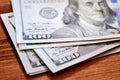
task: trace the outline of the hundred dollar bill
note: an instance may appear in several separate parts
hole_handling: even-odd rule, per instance
[[[120,40],[120,38],[114,38],[112,39],[108,38],[110,39],[106,39],[100,40],[101,39],[97,40],[92,40],[81,42],[82,41],[76,42],[78,41],[73,42],[69,42],[59,43],[61,42],[57,43],[58,42],[52,43],[28,43],[24,44],[26,43],[20,44],[18,44],[20,49],[20,50],[29,49],[38,48],[51,47],[65,46],[76,45],[81,45],[88,44],[99,43],[111,41]],[[13,17],[9,18],[9,20],[12,26],[13,24],[13,27],[15,27],[14,14]]]
[[[42,61],[33,50],[22,50],[21,52],[16,42],[15,32],[16,34],[14,27],[10,24],[9,19],[9,18],[13,17],[13,14],[11,13],[7,13],[5,14],[1,14],[2,19],[8,32],[13,43],[18,54],[18,56],[19,56],[22,63],[27,74],[32,75],[39,74],[37,73],[42,73],[48,71],[48,69]]]
[[[105,53],[100,55],[100,58],[101,56],[109,55],[109,54],[117,53],[120,52],[120,47],[118,47],[111,50],[110,50],[104,53]],[[14,16],[13,13],[11,12],[9,16],[11,16],[11,17],[9,17],[10,24],[13,26],[13,28],[15,28],[15,24],[14,24]],[[41,44],[35,44],[33,45],[31,44],[33,47],[31,47],[31,48],[29,47],[30,49],[34,49],[34,45],[41,45]],[[44,47],[51,47],[52,46],[46,45]],[[24,47],[28,47],[28,46],[24,46]],[[43,48],[40,46],[39,48]],[[59,44],[61,44],[60,42]],[[30,44],[28,44],[29,46]],[[52,45],[51,43],[50,45]],[[76,43],[74,42],[74,43]],[[119,38],[118,38],[119,39]],[[20,48],[20,47],[19,48]],[[36,48],[36,47],[35,47]],[[38,47],[37,48],[38,48]]]
[[[11,14],[13,13],[8,13],[3,15],[2,14],[2,18],[4,22],[10,36],[12,40],[14,45],[16,46],[16,50],[18,51],[18,55],[19,55],[22,62],[24,66],[27,73],[27,74],[32,75],[38,74],[41,73],[41,64],[43,66],[44,65],[45,66],[41,60],[35,53],[33,50],[28,50],[20,51],[18,46],[17,46],[15,42],[16,42],[15,39],[15,31],[14,27],[11,23],[11,21],[9,24],[9,20],[12,20],[13,15]],[[94,58],[96,58],[108,55],[118,53],[116,52],[120,52],[120,47],[117,47],[117,48],[110,50],[96,57]],[[46,71],[49,69],[44,70]]]
[[[100,43],[102,44],[103,42],[114,41],[119,41],[120,39],[120,38],[113,38],[115,39],[103,40],[99,40],[92,42],[94,41],[87,41],[86,43],[82,42],[84,43],[80,42],[72,42],[58,43],[54,43],[44,44],[36,43],[38,44],[33,43],[29,44],[31,43],[22,44],[18,44],[20,49],[21,50],[32,49],[36,49],[50,47],[65,47],[69,46],[78,45],[80,44],[81,45],[91,44]]]
[[[99,57],[111,54],[120,52],[120,47],[116,47],[118,48],[115,48],[106,52],[105,53],[98,56],[96,57]],[[14,29],[15,27],[14,21],[14,17],[13,13],[11,13],[9,19],[10,23],[13,27]],[[45,45],[47,46],[43,46],[45,47],[49,47],[49,45]],[[38,45],[38,44],[37,44],[35,44],[31,46]],[[34,47],[29,48],[32,49],[34,49]],[[27,46],[22,46],[25,47],[29,47]],[[40,43],[39,46],[40,45],[41,45]],[[31,52],[33,52],[32,50]],[[33,55],[35,55],[34,53]],[[75,43],[75,42],[74,41],[74,43]],[[60,42],[60,44],[61,44],[61,43]],[[28,45],[29,45],[29,44],[28,43]],[[40,47],[41,47],[42,46],[40,46]],[[19,48],[20,48],[20,47],[19,46]],[[37,48],[38,48],[38,47],[37,46]]]
[[[37,53],[47,66],[53,73],[55,73],[66,68],[76,64],[84,61],[94,57],[98,55],[103,53],[104,52],[116,47],[120,45],[120,42],[114,42],[116,43],[107,44],[109,45],[98,44],[90,45],[82,46],[78,46],[62,47],[56,47],[48,48],[34,49],[36,53]]]
[[[15,17],[16,30],[17,34],[17,43],[44,43],[57,42],[76,41],[96,40],[103,39],[115,38],[120,37],[120,27],[117,20],[115,13],[109,6],[107,2],[109,0],[91,0],[90,2],[85,0],[12,0],[12,4]],[[97,3],[99,4],[94,4]]]

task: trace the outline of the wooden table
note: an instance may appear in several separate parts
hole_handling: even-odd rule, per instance
[[[13,45],[10,39],[10,38],[7,33],[6,29],[4,27],[2,20],[0,19],[0,52],[0,80],[120,80],[120,54],[111,55],[109,56],[96,59],[89,61],[85,61],[87,62],[80,63],[69,68],[59,72],[55,74],[51,73],[52,72],[48,72],[41,74],[40,74],[33,76],[28,76],[25,72],[17,54]],[[11,12],[12,10],[10,0],[0,0],[0,14],[3,13]]]

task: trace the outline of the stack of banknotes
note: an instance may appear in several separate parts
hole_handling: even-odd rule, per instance
[[[84,61],[87,60],[93,59],[104,56],[120,52],[120,0],[11,0],[12,4],[13,12],[9,13],[1,14],[1,17],[9,34],[18,54],[27,74],[32,75],[33,75],[50,71],[53,73],[55,73],[59,71],[79,63]]]

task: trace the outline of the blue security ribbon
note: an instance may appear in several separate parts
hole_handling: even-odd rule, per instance
[[[112,3],[117,3],[117,0],[111,0]]]
[[[120,8],[115,8],[117,9],[114,9],[115,14],[116,12],[116,17],[119,24],[120,26]]]

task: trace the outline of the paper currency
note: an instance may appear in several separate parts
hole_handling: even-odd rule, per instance
[[[119,41],[120,39],[120,38],[113,38],[115,39],[103,40],[99,40],[92,42],[94,41],[88,41],[85,43],[86,42],[81,43],[83,42],[70,42],[60,43],[56,43],[42,44],[38,44],[40,43],[36,44],[33,43],[29,44],[30,43],[23,44],[19,44],[19,46],[20,50],[31,49],[45,48],[48,47],[64,47],[76,45],[82,45],[91,44],[95,43],[93,44],[98,43],[100,43],[112,41]]]
[[[111,50],[106,52],[107,53],[101,54],[100,58],[102,56],[103,56],[113,53],[115,53],[120,52],[120,48],[118,47],[119,48],[112,49],[112,52]],[[10,23],[12,24],[15,29],[14,19],[12,18],[14,18],[13,15],[14,16],[12,12],[11,15],[12,17],[9,17],[8,15]],[[42,44],[35,44],[33,45],[31,44],[32,45],[30,49],[34,49],[34,45],[41,45]],[[49,45],[45,45],[47,46],[43,46],[46,47],[51,47]],[[27,46],[22,46],[25,47],[29,47]],[[39,47],[43,48],[41,46]],[[118,39],[119,41],[119,38]],[[71,43],[72,43],[72,42],[71,41]],[[74,43],[75,43],[75,42],[74,41]],[[61,43],[60,42],[60,44],[61,44]],[[29,45],[29,44],[28,43],[28,45]],[[51,43],[51,45],[52,45],[52,44]],[[19,46],[19,48],[20,48],[20,47]],[[38,48],[38,47],[37,46],[37,48]],[[28,49],[28,51],[29,51],[29,50]]]
[[[48,71],[47,67],[46,70],[45,70],[42,68],[40,67],[42,66],[46,66],[42,63],[44,62],[41,62],[40,58],[37,56],[33,50],[28,50],[20,51],[17,45],[16,44],[15,34],[15,30],[13,25],[11,25],[11,21],[9,24],[9,20],[12,20],[13,15],[12,17],[13,14],[11,13],[7,13],[9,14],[2,14],[2,18],[5,24],[6,29],[7,29],[10,36],[13,42],[13,44],[14,44],[20,58],[24,66],[26,71],[29,75],[33,75],[41,73],[41,71],[45,72],[44,71]],[[95,58],[100,57],[108,55],[115,53],[120,52],[120,47],[110,50],[109,51],[98,56]]]
[[[103,56],[113,53],[115,53],[120,52],[120,48],[119,47],[117,48],[111,50],[113,51],[108,51],[105,53],[100,55],[100,57]],[[10,23],[13,25],[14,25],[13,27],[15,28],[14,19],[13,20],[14,17],[12,15],[14,13],[11,13],[11,15],[13,17],[9,17],[8,15]],[[34,46],[32,45],[31,49],[34,49]],[[49,45],[47,46],[46,44],[46,47],[49,47]],[[33,45],[37,45],[39,44],[35,44]],[[24,46],[22,47],[26,47],[28,46]],[[74,43],[75,43],[75,42],[74,41]],[[29,45],[29,44],[28,43],[28,45]],[[44,45],[44,47],[45,47],[45,46]],[[29,51],[29,50],[28,49],[28,51]]]
[[[120,37],[120,29],[117,18],[115,17],[118,17],[114,15],[114,11],[112,11],[111,7],[108,6],[109,2],[107,5],[107,0],[100,0],[102,1],[97,0],[93,0],[89,3],[88,1],[82,0],[83,1],[79,0],[12,0],[13,9],[15,17],[15,21],[17,28],[16,27],[17,35],[17,42],[20,43],[43,43],[56,42],[73,41],[77,41],[94,40],[114,38]],[[99,4],[94,4],[96,3],[101,3]]]
[[[51,71],[54,73],[66,68],[78,63],[79,63],[86,60],[94,57],[100,54],[101,54],[106,51],[116,47],[120,45],[120,42],[119,41],[114,43],[108,44],[108,45],[104,43],[105,44],[96,44],[90,45],[78,46],[62,47],[58,47],[46,48],[38,49],[34,49],[35,51],[40,57]]]
[[[21,51],[22,50],[27,49],[31,49],[35,48],[33,49],[38,48],[52,47],[57,47],[64,46],[77,45],[83,45],[88,44],[99,43],[111,41],[120,40],[120,38],[115,38],[113,39],[109,38],[109,39],[95,40],[91,40],[82,42],[78,41],[80,42],[74,41],[76,42],[70,42],[58,43],[54,42],[56,43],[42,43],[44,44],[40,43],[30,43],[22,44],[18,44]],[[10,23],[15,27],[14,16],[13,14],[13,16],[9,18]]]
[[[43,64],[42,60],[37,56],[33,50],[26,50],[20,51],[16,42],[16,40],[15,33],[16,33],[14,28],[13,27],[9,22],[9,18],[14,15],[12,13],[8,13],[6,14],[2,14],[1,16],[7,30],[9,34],[14,45],[19,56],[22,63],[27,74],[31,75],[41,73],[48,71],[48,68],[44,65],[46,64]]]

